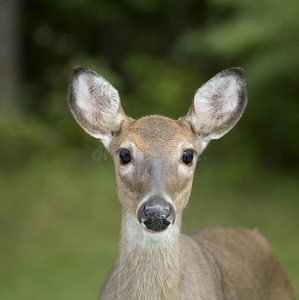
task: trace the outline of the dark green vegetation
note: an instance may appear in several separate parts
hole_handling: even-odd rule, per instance
[[[88,136],[75,122],[66,105],[67,80],[73,65],[85,65],[95,69],[104,76],[119,90],[125,112],[134,117],[156,113],[175,118],[185,114],[198,87],[217,72],[227,67],[238,66],[246,70],[248,85],[249,103],[243,118],[231,132],[220,140],[212,142],[203,154],[194,180],[192,196],[185,212],[183,232],[191,232],[206,225],[223,224],[258,228],[269,240],[292,281],[297,297],[299,296],[299,188],[298,156],[299,100],[298,86],[299,78],[299,42],[298,1],[179,1],[93,1],[89,0],[67,1],[45,1],[27,0],[22,2],[20,24],[22,37],[18,46],[20,79],[16,90],[20,96],[13,99],[0,99],[0,237],[0,290],[2,299],[75,299],[96,299],[104,279],[117,253],[121,214],[117,200],[112,161],[99,142]]]

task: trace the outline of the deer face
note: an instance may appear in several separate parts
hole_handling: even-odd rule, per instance
[[[131,122],[127,126],[126,132],[121,134],[111,145],[111,151],[114,157],[119,198],[124,208],[134,214],[143,227],[151,231],[163,231],[171,224],[176,221],[176,214],[180,215],[187,202],[190,192],[197,159],[204,147],[201,142],[192,132],[190,126],[182,121],[175,121],[164,117],[156,116],[150,116]]]
[[[183,209],[186,205],[190,194],[197,159],[210,140],[219,138],[231,129],[240,118],[246,106],[246,87],[244,74],[241,69],[229,69],[219,73],[197,91],[190,109],[185,117],[175,120],[160,116],[150,116],[135,120],[126,116],[121,107],[118,93],[111,84],[95,72],[87,68],[77,67],[73,71],[69,88],[68,100],[70,109],[78,123],[91,135],[101,139],[114,158],[115,164],[118,195],[124,211],[135,225],[146,234],[155,234],[163,232],[173,225],[179,228]]]

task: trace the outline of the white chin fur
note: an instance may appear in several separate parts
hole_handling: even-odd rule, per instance
[[[156,232],[154,231],[149,230],[142,224],[144,239],[151,243],[155,243],[163,241],[168,238],[171,233],[172,229],[171,231],[172,224],[169,225],[165,230]]]
[[[147,247],[151,244],[159,244],[167,246],[169,245],[169,240],[173,239],[175,235],[175,228],[177,227],[170,224],[166,230],[159,232],[154,232],[149,230],[137,220],[137,216],[131,213],[127,212],[125,218],[125,225],[127,228],[125,229],[126,237],[125,237],[130,245],[133,247],[135,246],[140,247]]]

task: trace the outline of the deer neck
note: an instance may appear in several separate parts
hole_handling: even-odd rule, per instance
[[[180,299],[180,278],[181,280],[180,267],[181,254],[180,247],[180,231],[179,226],[175,227],[169,228],[169,232],[164,232],[156,234],[145,234],[138,221],[129,212],[125,212],[123,216],[120,248],[118,281],[117,294],[117,299],[132,299],[145,300],[149,299],[164,300],[172,299],[173,300]]]

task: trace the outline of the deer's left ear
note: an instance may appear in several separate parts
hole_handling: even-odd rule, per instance
[[[244,70],[240,68],[229,68],[217,74],[201,87],[197,91],[194,98],[193,103],[187,114],[183,119],[188,122],[194,132],[200,136],[206,143],[213,139],[218,139],[228,132],[237,122],[241,117],[246,106],[247,102],[246,80]]]

